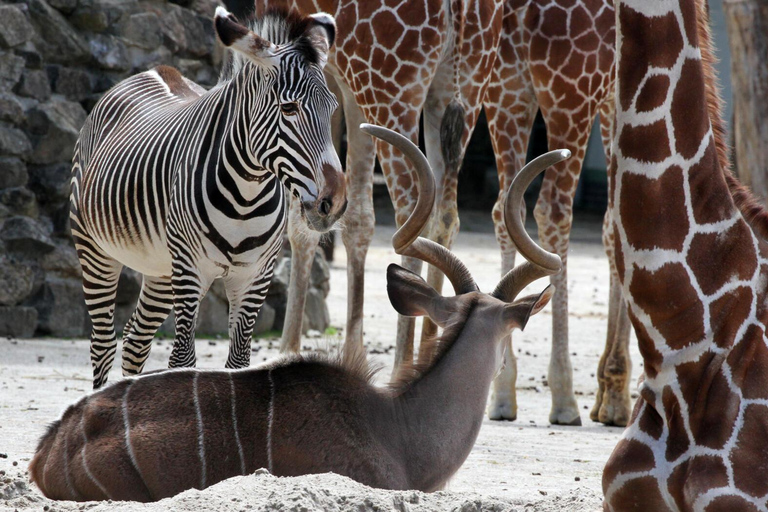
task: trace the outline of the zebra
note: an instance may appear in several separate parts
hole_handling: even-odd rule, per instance
[[[82,128],[74,150],[70,203],[71,231],[82,268],[85,299],[92,326],[90,351],[94,390],[104,385],[114,360],[117,344],[113,316],[118,278],[124,265],[144,274],[138,304],[123,333],[122,369],[124,376],[142,373],[156,331],[173,309],[175,316],[175,336],[169,367],[195,367],[194,328],[200,302],[215,278],[223,278],[229,303],[229,349],[226,368],[243,368],[250,364],[252,330],[270,284],[288,216],[288,189],[308,228],[322,233],[330,229],[346,209],[345,178],[330,135],[331,116],[338,105],[321,72],[335,37],[335,18],[324,13],[306,17],[276,9],[243,25],[221,6],[214,16],[215,32],[231,54],[217,85],[208,91],[182,76],[178,70],[164,65],[133,76],[116,85],[98,101]]]

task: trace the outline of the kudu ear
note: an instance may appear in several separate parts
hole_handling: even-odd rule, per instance
[[[549,302],[555,290],[554,286],[550,285],[539,294],[527,296],[513,302],[505,306],[504,313],[504,318],[507,324],[510,329],[517,328],[523,330],[531,316],[536,314],[542,310]]]
[[[320,12],[310,16],[312,19],[312,24],[308,32],[309,38],[312,44],[317,51],[320,57],[319,65],[322,69],[327,62],[328,54],[335,41],[336,33],[336,26],[334,17],[324,12]]]
[[[420,276],[395,264],[389,264],[387,271],[387,290],[391,304],[398,313],[404,316],[428,316],[440,326],[444,325],[451,313],[451,305],[449,300],[441,296]]]
[[[272,43],[262,38],[244,26],[237,22],[236,17],[220,6],[216,8],[214,20],[215,29],[218,36],[222,43],[227,47],[242,54],[253,61],[257,64],[270,67],[276,65],[275,48]]]

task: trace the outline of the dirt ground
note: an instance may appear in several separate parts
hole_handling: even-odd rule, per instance
[[[88,342],[84,340],[38,339],[26,340],[0,339],[0,510],[423,510],[595,510],[601,507],[601,470],[623,430],[594,423],[588,419],[596,387],[595,371],[605,339],[608,286],[608,264],[599,241],[599,222],[591,222],[575,233],[569,257],[570,339],[575,387],[584,427],[549,426],[550,395],[546,383],[551,334],[550,308],[530,320],[525,332],[513,337],[518,359],[518,419],[514,422],[493,422],[485,420],[474,449],[445,492],[428,495],[413,492],[397,493],[374,490],[335,475],[277,479],[266,473],[232,479],[204,491],[193,490],[155,505],[53,502],[42,497],[33,484],[28,484],[25,471],[45,426],[91,388]],[[393,332],[396,316],[385,294],[385,267],[398,259],[388,244],[394,229],[379,225],[369,254],[366,273],[366,339],[371,358],[386,365],[379,377],[383,382],[388,377],[393,359]],[[499,278],[500,258],[492,233],[462,231],[453,250],[468,266],[482,290],[492,290]],[[343,247],[338,247],[332,267],[332,286],[329,304],[333,325],[340,328],[337,335],[304,339],[303,347],[310,350],[342,340],[346,312],[346,273]],[[228,341],[203,339],[197,341],[199,367],[224,367]],[[253,364],[277,356],[278,339],[262,339],[254,343]],[[171,345],[170,340],[156,340],[147,369],[165,368]],[[641,371],[641,360],[632,337],[633,383]],[[113,368],[109,381],[120,380],[119,369]]]

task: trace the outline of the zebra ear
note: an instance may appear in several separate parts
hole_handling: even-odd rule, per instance
[[[320,12],[309,16],[312,20],[312,24],[308,32],[309,37],[313,45],[318,52],[321,60],[321,67],[325,66],[330,48],[332,47],[335,41],[336,33],[336,26],[334,17],[324,12]]]
[[[275,58],[275,46],[269,41],[262,38],[244,26],[237,22],[236,18],[224,8],[219,6],[216,10],[214,21],[215,29],[218,36],[221,41],[225,46],[241,53],[247,57],[261,65],[272,66],[276,65]]]

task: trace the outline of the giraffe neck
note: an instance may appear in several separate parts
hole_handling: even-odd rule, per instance
[[[756,253],[759,244],[733,204],[719,159],[710,121],[705,69],[700,44],[697,20],[701,7],[693,0],[677,2],[648,2],[644,0],[627,0],[617,4],[617,85],[615,159],[611,167],[613,181],[612,206],[618,234],[616,251],[617,265],[629,303],[650,385],[659,389],[677,377],[679,365],[712,360],[702,354],[726,351],[733,346],[745,314],[733,314],[734,310],[750,310],[756,298],[759,275]]]

